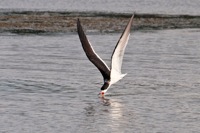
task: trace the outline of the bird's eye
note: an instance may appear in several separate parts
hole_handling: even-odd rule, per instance
[[[104,95],[104,92],[101,92],[102,95]]]

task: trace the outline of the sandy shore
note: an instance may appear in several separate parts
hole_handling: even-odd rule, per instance
[[[44,33],[51,32],[49,33],[56,32],[76,32],[76,24],[77,18],[81,18],[80,19],[85,30],[86,28],[88,32],[92,31],[99,32],[117,32],[122,31],[132,14],[105,13],[95,12],[59,12],[37,11],[36,12],[30,11],[18,12],[0,12],[0,32],[26,33]],[[200,28],[200,16],[178,15],[174,15],[152,14],[139,14],[135,13],[135,17],[133,25],[133,29],[136,30],[162,29],[189,28]]]

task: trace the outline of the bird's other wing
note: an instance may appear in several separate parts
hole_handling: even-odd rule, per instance
[[[110,70],[106,64],[95,52],[89,41],[86,36],[84,32],[79,19],[77,21],[77,30],[80,40],[82,44],[82,46],[86,54],[86,55],[91,62],[98,68],[102,75],[103,75],[104,79],[110,79]]]
[[[116,46],[115,47],[115,48],[111,57],[112,61],[111,62],[111,73],[112,75],[112,71],[116,72],[121,75],[121,70],[122,62],[124,54],[125,49],[127,45],[130,34],[132,22],[133,22],[134,15],[133,14],[127,25],[120,38]]]

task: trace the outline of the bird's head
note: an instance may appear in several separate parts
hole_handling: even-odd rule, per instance
[[[101,93],[100,91],[99,95],[104,96],[106,92],[110,86],[110,81],[105,81],[102,87],[101,88]]]
[[[99,93],[100,94],[98,95],[103,97],[105,94],[107,90],[103,90]]]

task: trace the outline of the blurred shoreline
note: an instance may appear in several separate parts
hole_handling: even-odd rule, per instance
[[[45,33],[68,32],[76,32],[76,22],[79,17],[84,28],[88,32],[120,32],[123,30],[132,14],[124,13],[115,13],[109,12],[111,13],[103,12],[71,12],[37,11],[10,11],[6,12],[0,12],[0,32],[23,33],[30,33],[34,34]],[[153,30],[172,29],[195,28],[200,28],[200,16],[186,15],[179,15],[157,14],[141,14],[135,13],[135,17],[132,29],[135,30]]]

